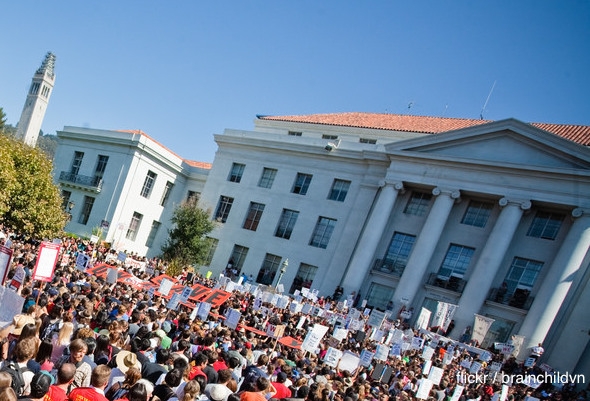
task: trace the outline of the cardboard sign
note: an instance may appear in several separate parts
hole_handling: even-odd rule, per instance
[[[40,246],[34,271],[32,278],[34,280],[38,280],[47,282],[51,282],[53,278],[53,273],[58,259],[61,246],[58,244],[46,242],[42,242]]]

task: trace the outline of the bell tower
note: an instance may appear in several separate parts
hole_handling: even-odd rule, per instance
[[[21,115],[17,128],[17,138],[27,144],[34,147],[36,144],[55,81],[55,75],[54,70],[56,57],[53,53],[48,52],[39,69],[35,72]]]

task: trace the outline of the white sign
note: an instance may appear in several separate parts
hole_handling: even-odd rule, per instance
[[[472,334],[471,339],[476,340],[478,344],[482,343],[490,327],[495,320],[491,318],[475,314],[474,325]]]
[[[329,347],[325,355],[323,360],[325,364],[332,367],[337,367],[338,363],[343,355],[343,352],[337,349],[330,347]]]
[[[420,329],[427,330],[432,312],[422,306],[420,314],[417,319],[415,324],[415,328]]]
[[[319,345],[322,339],[330,327],[318,324],[315,324],[311,331],[309,331],[301,345],[301,349],[305,351],[314,352]]]
[[[209,313],[211,309],[211,303],[201,302],[199,305],[197,316],[200,320],[205,321],[207,320]]]
[[[240,311],[236,309],[230,308],[228,311],[224,324],[228,327],[235,330],[236,329],[241,317],[241,313]]]
[[[386,361],[388,357],[390,350],[390,348],[382,344],[377,344],[376,347],[376,351],[374,357],[377,360],[382,361]]]
[[[371,352],[365,349],[364,348],[361,352],[360,357],[360,365],[365,367],[369,367],[373,358],[375,354],[374,352]]]
[[[342,371],[346,370],[351,373],[354,373],[360,364],[360,360],[359,356],[349,351],[345,351],[340,359],[340,362],[338,366],[339,370]]]
[[[433,366],[430,371],[429,376],[428,374],[428,379],[431,380],[434,384],[439,385],[443,376],[444,370],[438,367],[434,366]]]
[[[430,390],[431,390],[434,383],[431,380],[424,378],[421,381],[420,385],[417,392],[416,393],[416,398],[421,399],[427,399],[429,398]]]
[[[459,401],[464,389],[464,386],[458,385],[456,385],[455,389],[451,398],[451,401]]]

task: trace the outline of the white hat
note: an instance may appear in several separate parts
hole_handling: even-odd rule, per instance
[[[141,370],[141,364],[138,360],[137,356],[133,353],[125,350],[120,350],[116,357],[116,366],[122,371],[120,372],[126,373],[128,369],[132,367],[136,367],[137,369]]]

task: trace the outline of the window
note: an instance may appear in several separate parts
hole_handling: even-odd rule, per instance
[[[288,134],[290,136],[302,136],[302,132],[296,131],[289,131]]]
[[[49,96],[50,88],[44,85],[42,89],[42,94],[41,92],[42,97],[47,98]]]
[[[228,181],[233,182],[239,183],[240,182],[245,168],[244,164],[237,163],[233,163],[228,177]]]
[[[235,273],[231,273],[237,276],[240,274],[242,268],[249,250],[249,248],[239,245],[235,244],[231,255],[230,260],[233,266],[232,268],[237,272]]]
[[[144,180],[143,186],[140,195],[145,198],[149,198],[150,195],[154,185],[157,175],[157,174],[152,171],[148,171],[148,172]]]
[[[389,302],[393,297],[394,289],[391,287],[379,284],[373,282],[371,284],[366,297],[367,301],[367,306],[370,306],[384,310],[386,309]]]
[[[264,204],[254,202],[250,202],[250,206],[245,220],[243,224],[243,228],[254,231],[256,231],[263,212],[265,207]]]
[[[296,179],[295,181],[291,192],[297,194],[305,195],[306,194],[312,178],[312,175],[308,174],[301,173],[297,173]]]
[[[317,222],[310,241],[309,245],[320,248],[326,249],[335,226],[337,220],[325,217],[320,216]]]
[[[62,199],[62,205],[61,205],[63,210],[67,210],[68,208],[68,204],[70,200],[71,196],[71,191],[64,190],[63,189],[61,193]]]
[[[461,222],[463,224],[469,225],[482,228],[485,227],[490,216],[493,207],[494,206],[490,203],[475,201],[471,201],[465,213]]]
[[[558,233],[565,216],[562,214],[538,211],[535,216],[527,233],[527,236],[538,238],[553,240],[555,239]]]
[[[30,93],[30,94],[35,95],[37,95],[39,91],[40,85],[40,83],[38,82],[33,82],[31,86]]]
[[[148,247],[152,246],[158,231],[161,225],[161,223],[157,221],[153,220],[152,225],[145,245]]]
[[[396,272],[400,277],[407,264],[408,259],[416,239],[416,236],[397,232],[395,232],[393,236],[382,264],[379,269],[391,272]]]
[[[350,181],[343,180],[339,179],[335,179],[329,194],[328,199],[343,202],[345,199],[351,183]]]
[[[89,217],[93,207],[93,205],[95,198],[87,196],[84,196],[84,201],[78,221],[78,223],[86,225],[88,223]]]
[[[200,198],[200,194],[199,192],[191,191],[189,190],[187,193],[186,202],[189,203],[198,202],[199,198]]]
[[[70,174],[74,176],[78,175],[82,162],[84,156],[84,152],[75,151],[74,153],[74,157],[72,162],[70,170]]]
[[[263,170],[262,174],[258,183],[258,186],[264,188],[271,188],[273,184],[277,171],[276,169],[268,168],[264,167]]]
[[[371,144],[376,144],[376,139],[362,138],[361,137],[359,141],[360,143]]]
[[[168,181],[167,182],[164,189],[160,203],[161,206],[166,206],[167,202],[169,198],[174,185],[172,182]]]
[[[507,294],[512,295],[518,289],[531,291],[540,272],[543,265],[542,262],[516,257],[515,257],[512,262],[510,269],[505,279],[507,286]]]
[[[103,178],[109,158],[109,156],[103,155],[98,155],[94,176],[97,182]]]
[[[205,259],[204,265],[206,266],[210,266],[212,262],[213,258],[219,242],[219,240],[215,238],[210,237],[206,237],[209,244],[209,247],[207,255]]]
[[[289,293],[293,293],[297,290],[301,290],[301,288],[311,288],[313,281],[319,267],[303,263],[301,263],[297,273],[290,288]]]
[[[413,192],[404,210],[404,213],[412,215],[421,216],[425,215],[432,196],[431,194],[420,192]]]
[[[323,134],[322,137],[322,139],[331,140],[337,140],[338,138],[338,136],[337,135],[333,135]]]
[[[455,244],[451,244],[438,272],[438,276],[448,278],[452,276],[462,278],[466,271],[469,265],[475,249],[468,247]]]
[[[291,235],[296,222],[298,217],[299,212],[297,211],[287,209],[283,209],[275,234],[275,236],[280,238],[289,239]]]
[[[231,208],[233,204],[234,198],[229,197],[225,196],[220,196],[220,199],[216,211],[215,215],[215,219],[220,222],[225,223],[230,212]]]
[[[132,241],[135,241],[143,216],[142,214],[135,212],[134,212],[129,225],[126,235],[126,239],[128,239]]]
[[[282,260],[280,256],[266,253],[263,263],[258,273],[256,280],[257,283],[267,285],[271,285],[273,282],[277,272]]]

